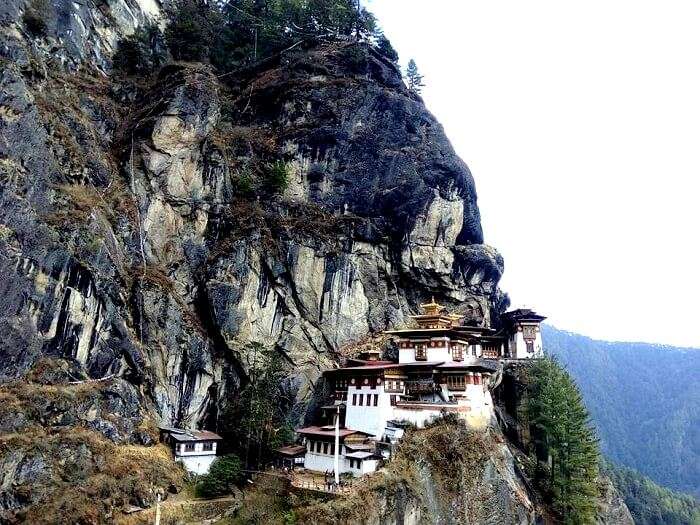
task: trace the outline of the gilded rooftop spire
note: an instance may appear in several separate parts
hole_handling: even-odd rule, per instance
[[[433,295],[430,303],[424,303],[420,305],[423,310],[425,315],[439,315],[440,312],[446,308],[436,302]]]

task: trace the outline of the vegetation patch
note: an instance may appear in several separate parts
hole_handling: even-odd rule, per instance
[[[594,523],[598,509],[599,489],[597,482],[599,457],[598,442],[580,393],[568,373],[552,358],[538,360],[532,365],[529,392],[528,418],[531,424],[537,460],[533,477],[560,516],[564,524]]]
[[[156,488],[166,492],[169,486],[181,485],[184,474],[180,466],[173,462],[170,451],[164,446],[117,445],[95,432],[74,428],[66,428],[54,433],[38,431],[15,436],[0,436],[0,463],[6,476],[16,479],[9,489],[3,490],[5,499],[22,505],[7,515],[7,519],[36,524],[71,523],[89,524],[102,522],[103,517],[129,505],[148,506],[154,502]]]
[[[338,523],[364,523],[369,508],[382,519],[394,521],[397,506],[406,507],[408,503],[412,503],[437,520],[444,519],[451,515],[463,515],[475,517],[481,509],[479,500],[474,496],[478,493],[477,486],[481,482],[490,451],[494,446],[493,438],[486,434],[468,429],[460,419],[447,415],[422,430],[409,430],[399,445],[396,455],[383,470],[362,478],[362,483],[356,483],[349,496],[294,509],[299,523],[333,524]]]
[[[658,485],[648,478],[631,469],[614,465],[610,463],[605,463],[602,470],[611,480],[622,496],[634,519],[636,525],[654,525],[658,524],[671,525],[700,525],[700,502],[692,496],[675,492]]]

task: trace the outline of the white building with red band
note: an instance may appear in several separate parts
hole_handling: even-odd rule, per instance
[[[334,406],[343,406],[340,423],[345,436],[362,435],[365,442],[372,438],[376,443],[388,443],[398,424],[410,424],[419,427],[444,414],[452,413],[464,420],[471,428],[483,429],[496,421],[489,385],[493,374],[498,370],[500,359],[530,359],[542,356],[540,324],[545,318],[528,309],[520,309],[502,314],[502,328],[497,329],[460,324],[460,316],[443,314],[444,308],[434,301],[422,305],[424,314],[413,316],[417,327],[388,331],[398,347],[397,362],[379,360],[376,351],[363,359],[351,359],[348,366],[324,372],[331,387]],[[333,460],[319,460],[317,456],[325,454],[310,446],[305,457],[305,467],[314,470],[325,470]],[[361,458],[342,446],[344,472],[365,473],[366,468],[350,468],[348,461]],[[309,427],[297,431],[308,442],[312,437],[309,428],[323,428],[333,436],[333,426]],[[375,466],[376,453],[367,467]]]

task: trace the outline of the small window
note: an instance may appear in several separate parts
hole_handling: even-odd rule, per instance
[[[357,394],[353,394],[352,401],[352,405],[355,406],[357,405]]]
[[[193,443],[186,443],[185,446],[185,451],[194,451],[195,449],[195,444]]]
[[[332,443],[330,445],[330,454],[333,455],[335,454],[335,445],[336,444]]]
[[[317,443],[316,441],[316,451],[317,453],[321,453],[322,447],[322,442],[318,441]]]
[[[213,449],[213,443],[211,442],[207,442],[203,444],[203,450],[206,451],[212,451]]]
[[[526,341],[526,348],[528,353],[533,353],[534,351],[534,342],[532,341]]]
[[[363,402],[364,394],[359,394],[359,406],[363,406]]]
[[[374,394],[373,405],[374,407],[378,406],[378,394]]]
[[[398,396],[394,395],[392,395],[391,394],[390,399],[391,406],[396,406]]]
[[[324,454],[328,454],[328,443],[324,443],[323,446],[323,452]]]

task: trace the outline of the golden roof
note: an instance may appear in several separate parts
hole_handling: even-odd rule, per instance
[[[436,302],[433,295],[430,303],[424,303],[420,305],[424,311],[424,315],[439,315],[440,312],[446,308]]]

